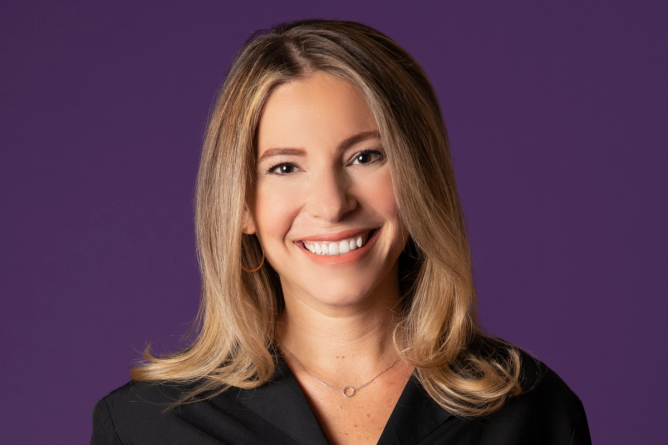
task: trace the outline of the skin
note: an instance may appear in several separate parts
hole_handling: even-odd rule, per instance
[[[268,261],[280,276],[286,307],[279,328],[279,347],[290,351],[310,373],[337,387],[359,386],[387,367],[396,357],[390,336],[398,318],[393,308],[398,307],[399,295],[397,260],[407,240],[407,232],[399,217],[390,172],[372,113],[361,92],[344,80],[322,71],[277,87],[265,105],[258,129],[258,180],[254,191],[248,200],[246,233],[257,235]],[[357,444],[376,443],[412,371],[408,365],[400,362],[349,399],[339,392],[323,386],[303,371],[289,354],[284,355],[332,444]],[[302,243],[328,239],[350,239],[350,233],[371,231],[372,236],[363,247],[339,256],[321,256],[308,252]]]

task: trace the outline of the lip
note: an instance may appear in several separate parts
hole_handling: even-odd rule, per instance
[[[311,252],[303,246],[301,242],[294,243],[300,250],[306,254],[308,258],[316,263],[326,265],[331,265],[346,264],[354,262],[360,259],[368,252],[378,239],[379,230],[377,229],[370,229],[346,231],[331,235],[332,239],[328,240],[321,238],[312,239],[315,241],[337,241],[367,232],[371,230],[370,236],[366,243],[360,248],[354,250],[342,255],[319,255]],[[304,239],[307,241],[311,241],[311,239]],[[341,234],[346,235],[341,237]]]

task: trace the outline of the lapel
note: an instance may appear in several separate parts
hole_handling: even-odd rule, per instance
[[[276,427],[290,435],[300,443],[312,445],[330,445],[327,437],[316,418],[307,400],[294,376],[283,358],[279,354],[274,374],[269,382],[255,389],[241,391],[239,398],[242,404]]]
[[[411,445],[415,444],[452,416],[430,398],[423,388],[416,376],[412,375],[402,393],[378,441],[378,445]]]
[[[242,404],[273,425],[290,435],[300,443],[312,445],[330,445],[327,437],[315,416],[293,373],[279,354],[274,374],[269,382],[259,388],[241,391],[239,399]],[[415,444],[452,416],[432,400],[426,393],[414,374],[409,380],[400,397],[387,423],[377,445],[411,445]]]

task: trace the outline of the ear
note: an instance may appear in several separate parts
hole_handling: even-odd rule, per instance
[[[252,216],[247,206],[244,206],[243,216],[242,221],[243,221],[242,226],[242,230],[244,234],[251,235],[256,233],[256,227]]]

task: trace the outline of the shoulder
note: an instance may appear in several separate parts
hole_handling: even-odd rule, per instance
[[[105,445],[131,443],[137,436],[138,432],[143,435],[143,429],[147,427],[163,429],[166,421],[165,416],[161,411],[168,407],[174,394],[172,390],[164,385],[152,383],[143,383],[131,381],[106,395],[97,402],[93,410],[93,436],[91,444],[96,445]],[[137,431],[140,424],[142,431]]]
[[[481,421],[492,434],[520,435],[524,437],[532,437],[535,443],[558,444],[590,444],[589,432],[583,404],[578,397],[556,373],[545,364],[520,349],[521,361],[521,383],[524,391],[519,395],[509,398],[505,405],[499,410]]]
[[[130,382],[105,396],[96,404],[93,414],[93,433],[91,445],[123,445],[127,444],[160,445],[195,443],[199,445],[242,444],[252,444],[296,443],[282,429],[263,418],[247,405],[248,400],[255,391],[234,387],[206,392],[195,401],[179,404],[175,403],[193,391],[200,382],[186,385],[174,382]]]
[[[172,383],[148,382],[137,382],[131,381],[108,394],[97,402],[93,411],[93,434],[91,445],[115,445],[129,443],[156,444],[181,443],[179,439],[201,439],[201,443],[210,443],[204,438],[192,437],[193,429],[188,420],[188,404],[175,407],[170,406],[181,397],[191,386]]]
[[[535,398],[536,401],[548,401],[557,402],[567,408],[570,413],[577,414],[582,410],[582,404],[579,398],[555,372],[544,363],[524,351],[520,350],[521,362],[521,383],[524,391],[520,398],[523,394],[529,398]]]
[[[155,409],[163,409],[183,395],[188,386],[184,385],[160,382],[141,382],[131,381],[112,391],[101,399],[98,404],[105,402],[111,411],[116,411],[119,409],[127,410],[126,409],[145,411],[152,411]]]

